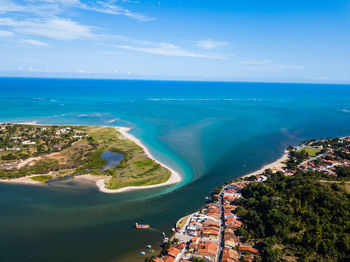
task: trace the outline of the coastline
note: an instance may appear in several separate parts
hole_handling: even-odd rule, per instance
[[[182,179],[181,175],[173,169],[161,162],[154,158],[146,146],[137,138],[128,132],[131,129],[127,127],[115,127],[117,131],[121,133],[125,138],[130,140],[132,141],[142,148],[147,156],[148,157],[154,161],[170,171],[171,175],[169,179],[165,182],[159,184],[142,186],[130,186],[118,189],[107,189],[105,186],[105,179],[99,179],[96,183],[96,185],[101,192],[108,193],[118,193],[130,191],[135,190],[147,189],[166,186],[180,182]]]
[[[123,136],[127,139],[135,143],[142,148],[146,156],[170,171],[171,174],[168,180],[164,182],[159,184],[140,186],[131,186],[125,187],[118,189],[107,189],[105,185],[105,181],[108,177],[101,178],[101,176],[95,176],[90,174],[72,177],[75,179],[83,178],[87,180],[95,182],[97,187],[100,192],[107,193],[120,193],[129,191],[147,189],[166,186],[178,183],[182,180],[182,176],[178,172],[171,168],[167,165],[161,162],[154,158],[147,147],[137,138],[128,132],[131,128],[126,127],[110,126],[101,126],[104,127],[113,127]],[[37,176],[37,174],[13,179],[0,179],[0,182],[17,184],[40,185],[47,185],[31,179],[31,177]],[[15,123],[14,124],[39,125],[48,125],[46,124],[40,124],[36,121],[27,122]],[[60,124],[66,126],[81,126],[79,125],[68,125]]]
[[[241,176],[241,178],[247,177],[254,176],[262,174],[265,170],[266,169],[270,169],[274,172],[279,171],[283,168],[281,167],[287,166],[282,162],[285,162],[289,157],[289,152],[286,150],[285,150],[282,156],[278,159],[273,162],[270,163],[263,166],[259,169],[250,173]]]
[[[176,171],[167,165],[159,161],[151,154],[149,150],[140,140],[128,132],[132,129],[127,127],[114,126],[115,129],[120,133],[127,139],[132,141],[142,148],[146,156],[170,171],[171,175],[168,180],[164,182],[159,184],[140,186],[131,186],[125,187],[118,189],[108,189],[105,185],[105,181],[108,177],[95,176],[90,174],[81,176],[73,177],[73,179],[77,179],[82,178],[95,182],[96,185],[99,191],[105,193],[119,193],[137,190],[148,189],[166,186],[178,183],[182,180],[182,176]],[[273,162],[270,163],[263,166],[259,169],[250,173],[240,176],[241,178],[259,175],[263,173],[266,169],[270,169],[275,172],[281,170],[285,166],[284,162],[288,159],[289,155],[289,151],[285,150],[282,156]],[[34,185],[46,185],[39,182],[33,180],[30,178],[37,175],[32,175],[30,176],[23,177],[12,179],[0,179],[0,182],[11,183],[25,184]],[[17,124],[39,125],[36,120],[29,122],[23,122]],[[105,127],[113,127],[113,126],[102,126]],[[47,125],[45,124],[39,124],[42,125]],[[80,126],[78,125],[72,125],[75,126]]]
[[[29,176],[21,177],[13,179],[0,179],[0,183],[18,184],[35,185],[44,185],[46,184],[34,180],[30,178],[34,177],[39,175],[31,175]]]

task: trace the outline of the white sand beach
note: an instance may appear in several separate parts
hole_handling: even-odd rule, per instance
[[[130,140],[134,142],[142,148],[147,156],[162,166],[168,169],[171,173],[171,175],[169,179],[165,182],[159,184],[142,186],[131,186],[118,189],[114,190],[108,189],[105,186],[105,179],[99,179],[96,183],[97,186],[101,192],[108,193],[117,193],[129,191],[134,190],[148,189],[153,188],[165,186],[177,183],[181,181],[182,179],[181,175],[173,169],[161,162],[154,158],[146,146],[138,139],[134,136],[127,132],[131,129],[130,128],[124,127],[116,127],[117,131],[119,132],[125,137]]]
[[[258,170],[242,176],[242,177],[246,177],[259,175],[263,173],[265,170],[266,169],[270,169],[274,172],[281,171],[282,169],[282,167],[286,166],[284,162],[287,160],[288,160],[289,154],[290,153],[286,150],[285,150],[283,155],[280,158],[273,162],[263,166],[263,167]]]
[[[46,185],[38,181],[33,180],[32,177],[38,176],[36,175],[29,175],[31,176],[27,176],[13,179],[0,179],[0,182],[14,184],[20,184],[37,185]]]
[[[101,178],[101,176],[86,175],[82,175],[74,178],[75,179],[84,179],[92,181],[96,181],[96,184],[99,190],[104,193],[119,193],[134,190],[148,189],[152,188],[165,186],[177,183],[181,181],[182,179],[181,175],[173,169],[161,162],[154,158],[146,146],[138,139],[134,136],[127,132],[131,129],[127,127],[115,127],[117,131],[121,133],[125,138],[130,140],[134,142],[142,148],[147,156],[162,166],[168,169],[171,173],[170,178],[165,182],[159,184],[143,186],[133,186],[122,188],[115,190],[107,189],[105,186],[105,181],[108,177]],[[12,183],[29,184],[46,185],[32,179],[30,178],[37,175],[32,175],[24,177],[12,179],[0,179],[0,182]],[[30,162],[42,158],[37,156],[36,158],[32,158],[19,162],[19,168]],[[18,124],[38,125],[37,121],[33,121],[31,122],[23,122]],[[47,125],[46,123],[41,125]],[[105,127],[111,127],[110,125]]]

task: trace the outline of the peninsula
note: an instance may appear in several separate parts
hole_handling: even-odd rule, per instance
[[[140,141],[128,133],[129,129],[124,127],[63,125],[12,124],[4,123],[0,125],[0,182],[35,184],[43,184],[50,180],[69,176],[80,177],[96,181],[96,184],[101,192],[112,193],[170,185],[181,181],[181,176],[174,170],[155,159]]]

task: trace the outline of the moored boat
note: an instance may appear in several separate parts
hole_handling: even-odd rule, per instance
[[[169,241],[169,240],[166,236],[163,240],[163,243],[165,243]]]
[[[151,227],[147,224],[140,224],[136,223],[135,226],[137,229],[146,229]]]

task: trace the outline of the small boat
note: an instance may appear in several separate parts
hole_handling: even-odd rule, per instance
[[[154,250],[152,249],[149,250],[150,253],[154,253]]]
[[[146,253],[142,251],[143,252],[138,253],[141,255],[145,255]]]
[[[175,232],[176,231],[175,228],[172,228],[172,231]]]
[[[138,229],[147,229],[151,227],[147,224],[141,224],[135,223],[135,227]]]
[[[166,236],[163,240],[163,243],[165,243],[169,241],[169,240]]]
[[[165,233],[163,232],[162,231],[162,236],[165,237]]]
[[[146,245],[146,248],[151,249],[151,245]]]

